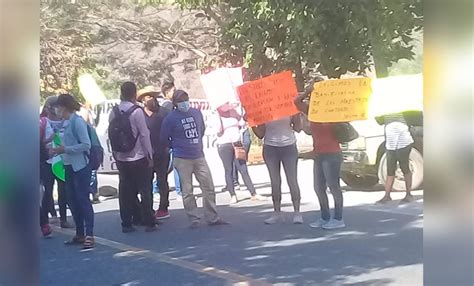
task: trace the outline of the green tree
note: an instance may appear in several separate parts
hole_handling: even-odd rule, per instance
[[[268,0],[249,1],[239,0],[175,0],[184,9],[200,9],[219,25],[221,57],[230,62],[244,58],[252,78],[290,68],[296,73],[298,86],[300,90],[313,73],[321,73],[335,79],[347,73],[364,74],[375,65],[377,76],[382,77],[388,75],[388,68],[400,59],[412,59],[413,55],[411,42],[415,31],[422,29],[422,19],[421,0],[397,1],[374,0],[354,1],[335,0],[329,1],[306,0],[302,1]],[[151,0],[143,1],[147,4],[161,2]]]

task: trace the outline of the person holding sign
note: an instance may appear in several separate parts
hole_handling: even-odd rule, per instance
[[[233,169],[236,168],[241,175],[247,188],[250,192],[253,200],[263,200],[264,198],[256,193],[255,188],[248,172],[246,160],[248,158],[237,158],[236,153],[236,148],[240,148],[244,152],[242,157],[246,157],[246,152],[242,145],[243,145],[240,130],[240,122],[242,117],[236,110],[234,105],[227,103],[217,109],[220,125],[217,141],[218,148],[218,152],[223,164],[225,172],[226,190],[228,190],[231,196],[230,204],[234,204],[238,202],[234,187]]]
[[[273,215],[265,221],[265,224],[275,224],[284,220],[281,211],[281,200],[282,196],[281,189],[281,165],[283,165],[290,191],[294,210],[294,215],[293,222],[296,224],[303,224],[303,218],[300,212],[300,203],[301,197],[297,179],[298,153],[296,145],[296,138],[294,131],[298,132],[301,130],[298,116],[286,117],[253,127],[253,130],[257,137],[264,140],[263,153],[263,157],[268,169],[270,177],[272,190],[272,196],[274,211]]]
[[[344,228],[345,226],[342,215],[343,211],[343,196],[340,185],[340,171],[343,159],[341,149],[333,128],[334,123],[323,123],[311,122],[310,127],[313,139],[314,151],[315,156],[314,163],[314,186],[320,204],[321,212],[321,219],[309,225],[314,228],[333,229]],[[306,91],[298,95],[295,100],[295,104],[300,111],[307,115],[309,110],[309,97],[313,90],[313,83]],[[335,207],[333,219],[330,214],[328,198],[326,191],[328,186],[333,196]],[[319,77],[314,80],[314,83],[324,80]]]

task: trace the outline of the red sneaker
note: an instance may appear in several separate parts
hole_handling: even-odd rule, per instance
[[[43,225],[41,228],[42,233],[44,238],[48,238],[51,237],[52,233],[52,230],[50,226],[48,225],[50,224],[45,224],[47,225]]]
[[[155,218],[158,220],[166,219],[170,217],[170,215],[168,211],[158,210],[157,210],[155,214]]]

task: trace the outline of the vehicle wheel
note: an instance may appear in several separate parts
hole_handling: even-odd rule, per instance
[[[349,187],[354,188],[370,188],[374,186],[378,183],[378,178],[374,176],[358,176],[354,174],[348,173],[341,173],[341,178]]]
[[[422,185],[423,181],[423,157],[421,153],[417,150],[413,148],[410,153],[409,162],[410,169],[412,173],[412,190],[418,189]],[[406,191],[405,183],[403,174],[399,166],[395,174],[395,179],[393,187],[393,190],[400,191]],[[387,176],[387,170],[386,153],[381,158],[378,170],[378,175],[381,182],[385,184]]]

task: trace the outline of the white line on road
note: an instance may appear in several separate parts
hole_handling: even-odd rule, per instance
[[[151,250],[142,249],[118,242],[95,236],[95,242],[101,245],[115,249],[131,254],[148,258],[157,262],[165,263],[183,268],[225,280],[236,286],[268,286],[272,284],[260,279],[256,279],[236,273],[210,266],[207,266],[173,257],[151,251]],[[56,226],[52,226],[56,232],[66,235],[74,236],[74,231],[62,229]]]

